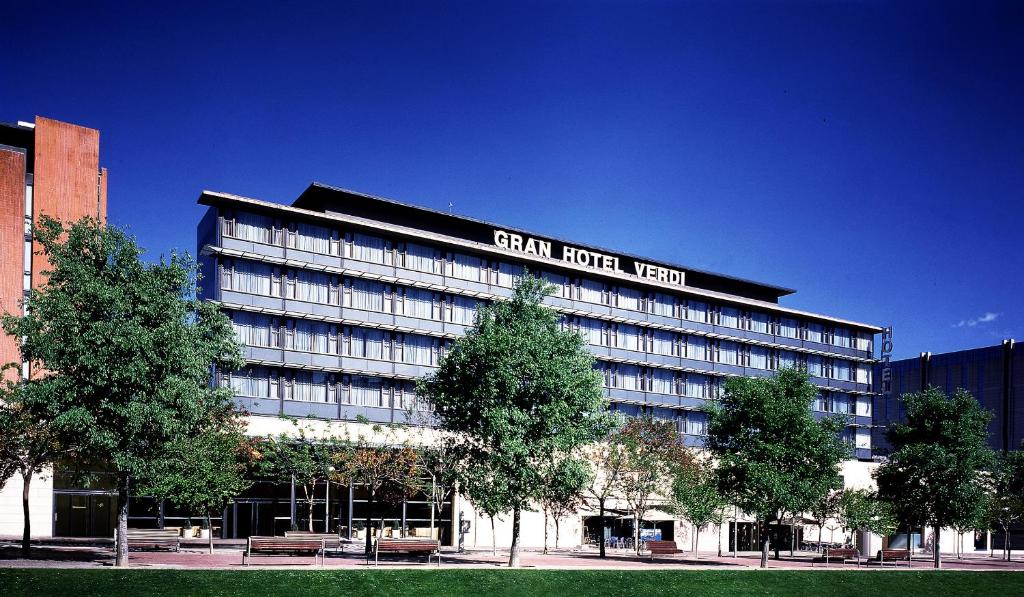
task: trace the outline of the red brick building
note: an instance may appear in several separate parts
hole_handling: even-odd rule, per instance
[[[99,131],[84,127],[37,116],[33,123],[0,124],[0,312],[17,313],[21,310],[20,300],[28,290],[46,283],[42,273],[46,268],[44,257],[35,254],[30,232],[32,223],[44,214],[66,221],[73,221],[87,215],[103,220],[106,216],[107,170],[99,166]],[[0,363],[21,362],[16,340],[0,334]]]

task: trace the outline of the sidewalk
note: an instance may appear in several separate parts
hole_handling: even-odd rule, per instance
[[[358,553],[328,554],[323,566],[313,564],[313,558],[304,556],[255,557],[251,566],[242,567],[242,547],[233,545],[221,545],[212,554],[208,554],[204,544],[190,543],[179,552],[133,551],[130,555],[130,566],[142,568],[200,569],[361,569],[374,568],[372,561],[368,564],[365,557]],[[759,568],[759,553],[745,552],[736,557],[704,554],[695,559],[689,554],[657,557],[652,561],[649,555],[638,557],[629,551],[612,551],[602,560],[596,551],[579,551],[559,550],[547,554],[531,551],[522,552],[523,568],[550,569],[610,569],[614,570],[687,569],[716,569],[751,570]],[[113,560],[113,550],[108,546],[63,544],[34,546],[31,560],[20,559],[19,545],[11,542],[0,542],[0,567],[63,568],[110,567]],[[441,568],[501,568],[507,564],[508,553],[499,551],[497,557],[488,550],[462,553],[443,552]],[[986,555],[972,554],[961,559],[951,556],[943,559],[944,570],[1006,570],[1024,571],[1024,560],[1008,562]],[[425,558],[388,556],[381,559],[379,568],[438,568],[433,564],[427,566]],[[780,560],[769,560],[769,569],[811,569],[812,554],[798,554],[793,557],[782,556]],[[879,570],[879,566],[831,565],[816,563],[812,569],[826,572],[834,570]],[[931,558],[924,553],[911,564],[914,570],[928,570],[932,568]],[[904,564],[895,569],[907,570]]]

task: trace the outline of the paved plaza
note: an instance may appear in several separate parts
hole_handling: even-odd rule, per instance
[[[131,551],[130,566],[142,568],[187,569],[366,569],[375,567],[360,553],[328,553],[322,564],[308,556],[255,556],[250,566],[242,566],[243,546],[237,541],[218,545],[212,555],[201,543],[189,542],[179,552],[159,551]],[[758,569],[759,553],[742,552],[736,557],[701,553],[698,559],[690,553],[652,558],[647,554],[638,557],[629,551],[611,550],[603,560],[595,550],[554,550],[547,554],[534,551],[523,551],[522,567],[538,569],[609,569],[614,570],[681,569]],[[111,566],[114,556],[110,546],[69,542],[34,545],[32,559],[21,559],[18,543],[10,540],[0,540],[0,567],[67,568],[98,568]],[[1024,555],[1019,561],[1004,562],[997,554],[971,553],[960,559],[953,555],[944,556],[943,567],[950,570],[993,571],[1024,571]],[[495,555],[487,551],[443,552],[441,568],[487,569],[504,567],[508,558],[507,551]],[[779,560],[770,559],[769,569],[853,570],[880,571],[879,565],[829,564],[813,561],[816,554],[798,552],[791,557],[785,551]],[[381,558],[378,568],[437,568],[436,563],[427,564],[425,558],[388,555]],[[932,569],[930,554],[918,554],[909,567],[923,570]],[[887,564],[884,570],[907,570],[905,562],[896,567]]]

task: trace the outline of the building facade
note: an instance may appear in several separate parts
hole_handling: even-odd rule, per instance
[[[65,221],[75,221],[87,215],[105,221],[107,208],[107,170],[99,164],[99,131],[89,128],[37,116],[33,122],[0,123],[0,311],[15,314],[22,313],[22,300],[29,290],[45,284],[46,258],[36,254],[31,232],[33,224],[44,214]],[[32,482],[33,526],[47,535],[55,517],[52,475],[45,475]],[[0,492],[0,534],[19,533],[22,527],[21,500],[22,487],[20,477],[16,475]],[[21,369],[8,370],[7,376],[30,375],[28,364],[22,362],[16,338],[0,334],[0,364],[17,363]],[[64,496],[58,499],[71,508],[70,497]]]
[[[416,399],[413,380],[433,370],[453,340],[466,331],[480,305],[510,296],[513,280],[527,270],[552,282],[558,291],[545,302],[561,314],[563,327],[581,332],[598,362],[611,408],[627,415],[648,414],[673,421],[687,446],[701,446],[706,430],[706,406],[718,397],[724,380],[732,376],[768,376],[781,367],[804,366],[821,393],[813,408],[823,416],[840,413],[849,417],[845,435],[858,459],[871,458],[873,341],[880,327],[787,308],[778,303],[790,290],[549,237],[314,183],[291,206],[205,191],[198,201],[210,208],[197,229],[204,298],[217,302],[233,322],[248,365],[243,371],[219,374],[218,382],[234,389],[238,404],[261,429],[273,429],[282,416],[350,424],[359,420],[417,425],[429,424],[429,406]],[[325,528],[350,526],[358,519],[358,498],[346,504],[324,503]]]
[[[942,354],[921,353],[919,357],[877,364],[875,373],[877,397],[875,406],[873,443],[878,453],[885,454],[891,449],[884,435],[888,425],[905,420],[905,408],[901,396],[907,393],[919,392],[933,386],[950,395],[960,387],[970,392],[983,408],[994,413],[989,429],[989,445],[996,450],[1019,450],[1024,442],[1024,405],[1018,404],[1018,397],[1024,395],[1024,351],[1010,338],[997,345]]]

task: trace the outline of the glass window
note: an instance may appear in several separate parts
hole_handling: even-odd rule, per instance
[[[273,244],[273,218],[265,215],[242,212],[235,214],[234,231],[233,237],[241,239],[268,244]]]
[[[384,238],[358,233],[350,235],[351,258],[363,261],[383,264],[386,245]]]

